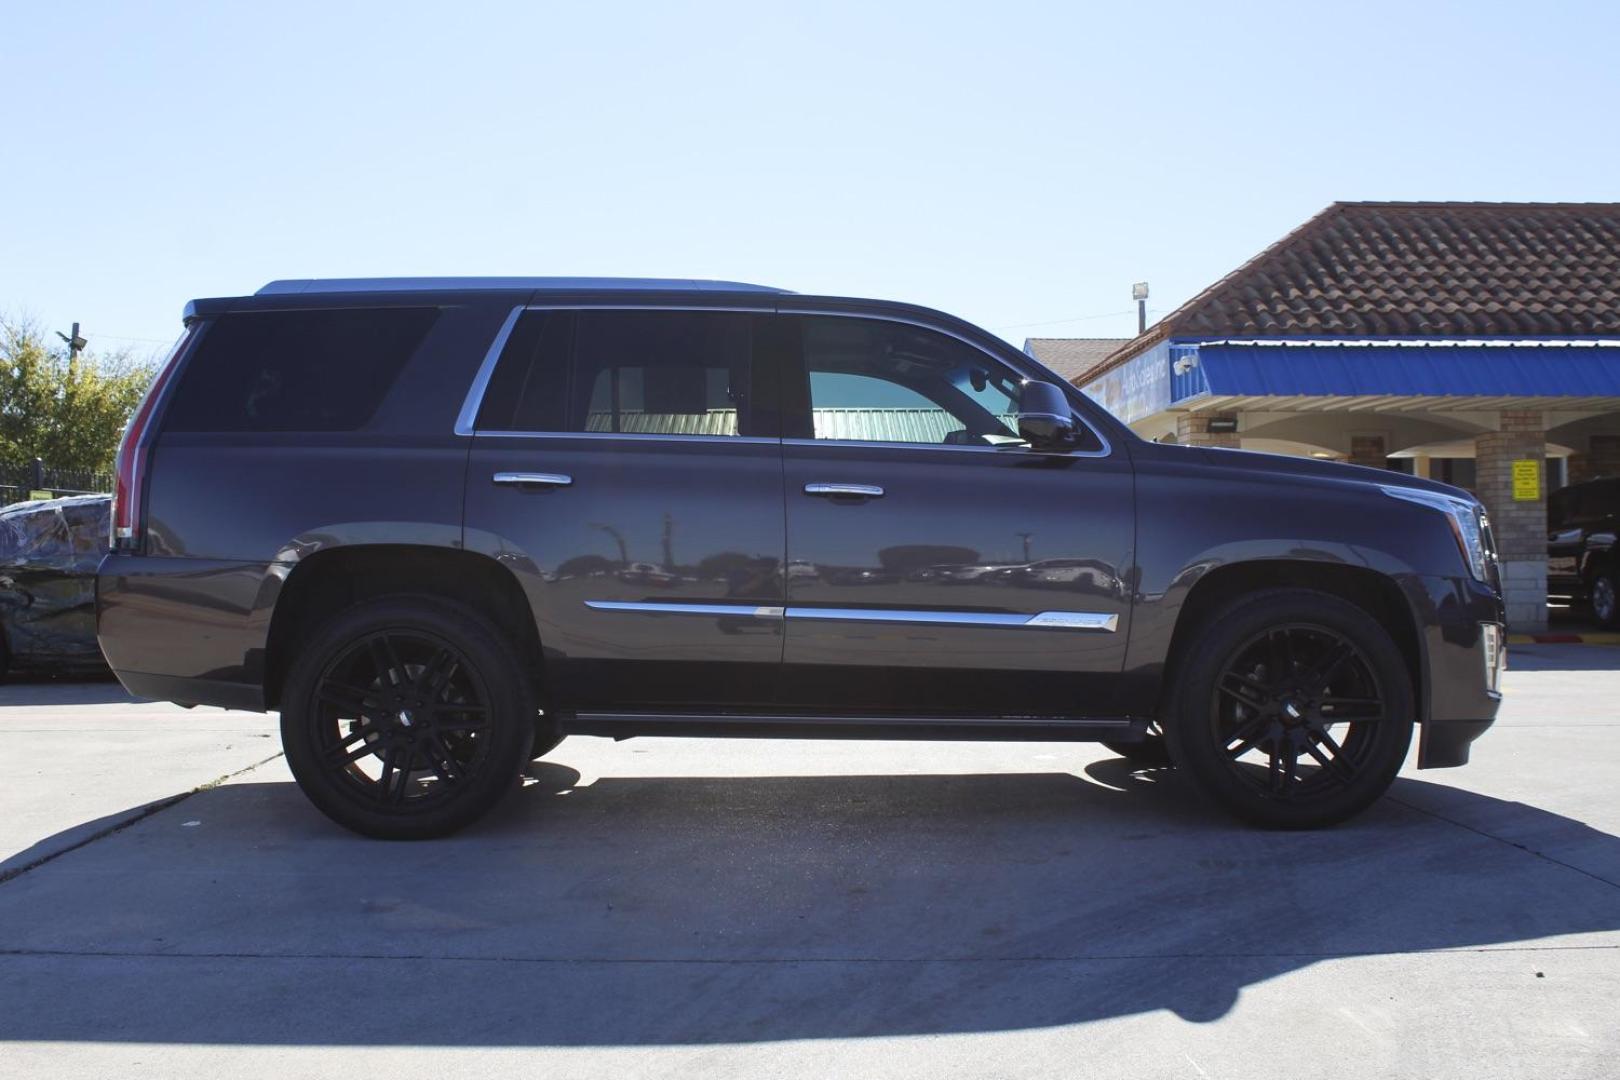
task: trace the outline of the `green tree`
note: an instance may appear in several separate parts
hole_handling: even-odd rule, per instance
[[[52,469],[103,471],[111,467],[122,429],[155,373],[155,363],[126,351],[70,357],[68,349],[50,346],[45,334],[33,323],[0,320],[0,469],[21,469],[38,456]]]

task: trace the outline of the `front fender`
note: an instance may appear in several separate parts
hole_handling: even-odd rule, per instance
[[[1420,684],[1431,685],[1432,628],[1441,626],[1435,594],[1450,587],[1429,584],[1470,580],[1448,522],[1441,512],[1388,496],[1378,489],[1376,470],[1324,467],[1306,470],[1290,460],[1271,470],[1266,456],[1160,447],[1137,457],[1138,561],[1126,674],[1126,697],[1134,712],[1155,710],[1186,604],[1198,584],[1216,570],[1238,566],[1256,567],[1255,581],[1286,584],[1290,576],[1281,569],[1318,567],[1374,574],[1401,592],[1418,640]],[[1480,584],[1478,591],[1488,602],[1495,594]],[[1477,597],[1470,593],[1470,610],[1478,614]]]

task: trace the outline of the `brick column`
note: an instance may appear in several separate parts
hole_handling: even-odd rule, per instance
[[[1380,435],[1352,435],[1350,439],[1350,453],[1347,461],[1351,464],[1380,468],[1388,468],[1384,436]]]
[[[1176,418],[1177,422],[1177,443],[1185,445],[1240,448],[1239,435],[1235,432],[1209,432],[1209,423],[1211,419],[1235,419],[1235,417],[1203,413],[1178,413]]]
[[[1498,430],[1476,436],[1476,490],[1490,518],[1499,551],[1509,626],[1514,630],[1532,632],[1546,628],[1547,564],[1545,438],[1542,414],[1538,411],[1502,411]],[[1512,463],[1517,460],[1534,460],[1540,473],[1539,499],[1514,501],[1512,487]]]

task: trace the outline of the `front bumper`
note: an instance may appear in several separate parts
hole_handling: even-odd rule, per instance
[[[1468,764],[1471,744],[1493,725],[1494,718],[1478,720],[1453,720],[1441,722],[1430,721],[1421,727],[1418,769],[1459,767]]]
[[[1419,769],[1455,767],[1468,763],[1471,745],[1494,723],[1502,700],[1498,678],[1505,661],[1505,609],[1498,593],[1472,578],[1421,577],[1407,588],[1418,614],[1424,649],[1424,682],[1418,762]],[[1494,649],[1489,639],[1494,629]]]

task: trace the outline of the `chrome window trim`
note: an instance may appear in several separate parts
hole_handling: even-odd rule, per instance
[[[968,626],[993,628],[1117,632],[1119,614],[1110,612],[1046,611],[1035,614],[848,608],[818,608],[787,606],[585,600],[584,605],[595,610],[638,613],[742,617],[790,620],[876,622],[917,625]]]
[[[560,302],[554,303],[531,303],[514,307],[490,346],[468,392],[453,429],[456,435],[474,437],[558,438],[605,438],[634,440],[737,443],[779,443],[797,446],[833,445],[878,448],[898,448],[1000,453],[1033,453],[1049,456],[1102,458],[1112,456],[1112,445],[1106,434],[1071,407],[1071,415],[1098,439],[1099,450],[1041,451],[1026,447],[952,446],[942,444],[826,439],[785,439],[737,436],[668,435],[648,433],[492,431],[477,431],[475,423],[495,367],[519,318],[525,310],[604,310],[705,311],[858,318],[913,326],[951,337],[1027,378],[1033,378],[1030,371],[956,332],[927,321],[882,313],[840,311],[818,308],[791,308],[784,310],[777,304],[718,305],[637,303],[632,301],[603,303]]]
[[[520,305],[514,307],[509,313],[487,351],[464,400],[453,429],[454,434],[468,436],[476,434],[476,419],[495,366],[506,345],[508,340],[525,308]]]
[[[491,430],[470,432],[456,432],[484,440],[507,438],[563,440],[576,439],[655,442],[670,441],[688,443],[708,443],[774,445],[781,443],[781,439],[772,437],[662,434],[658,433],[608,432],[534,432]]]
[[[949,445],[943,444],[856,440],[808,439],[790,438],[781,440],[785,446],[811,447],[818,446],[838,446],[929,451],[984,453],[1001,455],[1022,454],[1041,454],[1047,456],[1080,456],[1076,453],[1066,453],[1062,451],[1039,451],[1026,445],[984,446]],[[1097,456],[1091,452],[1084,456]]]

